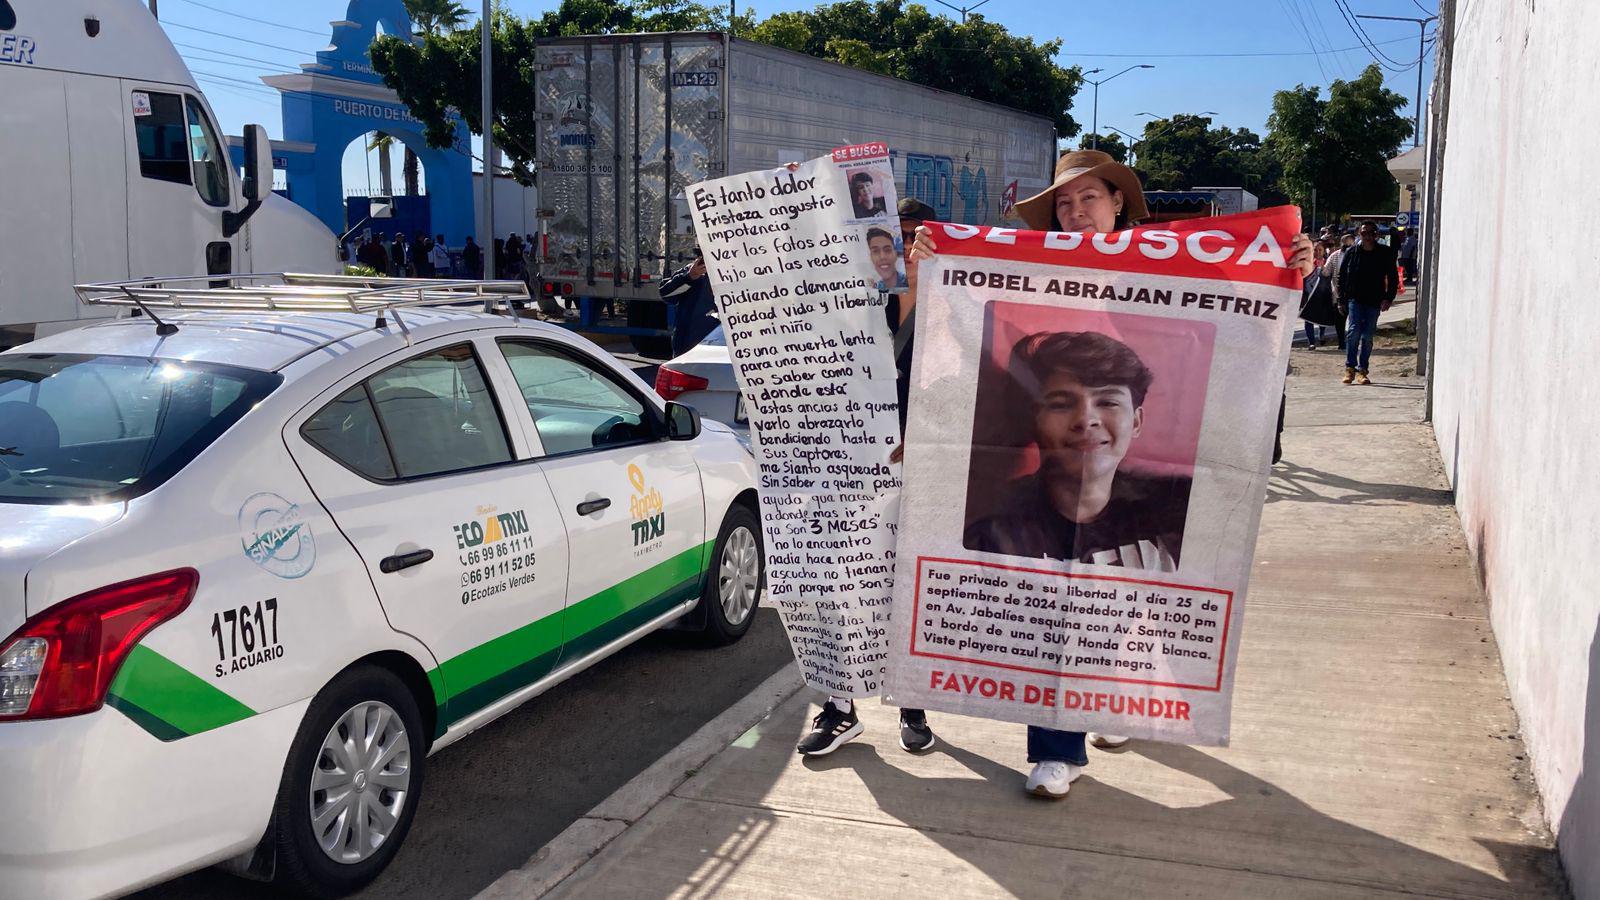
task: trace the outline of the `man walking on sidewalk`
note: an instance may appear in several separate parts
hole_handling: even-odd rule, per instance
[[[1371,352],[1380,313],[1389,309],[1399,288],[1396,255],[1394,250],[1377,242],[1377,226],[1368,221],[1360,226],[1358,242],[1346,251],[1339,265],[1338,294],[1342,302],[1348,304],[1349,314],[1346,341],[1347,365],[1343,384],[1371,384],[1368,374]]]

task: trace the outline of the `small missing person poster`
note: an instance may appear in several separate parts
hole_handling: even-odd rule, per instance
[[[1078,731],[1090,730],[1192,744],[1227,744],[1237,647],[1300,290],[1300,275],[1287,267],[1300,218],[1291,207],[1100,234],[1062,234],[944,224],[931,225],[939,255],[919,267],[917,344],[912,368],[887,693],[898,704]]]
[[[881,259],[879,235],[898,237],[893,177],[887,146],[877,143],[837,148],[828,156],[787,167],[751,172],[692,185],[687,192],[748,419],[757,464],[769,601],[779,609],[803,676],[811,686],[838,696],[873,696],[881,693],[886,655],[900,477],[889,456],[899,441],[898,397],[885,291],[905,282],[903,261]]]

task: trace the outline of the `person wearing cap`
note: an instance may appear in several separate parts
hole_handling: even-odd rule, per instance
[[[1149,216],[1140,181],[1134,171],[1098,150],[1077,150],[1059,157],[1051,186],[1014,206],[1017,214],[1031,230],[1090,234],[1119,231],[1134,226]],[[1025,790],[1034,795],[1052,799],[1063,798],[1088,762],[1086,750],[1087,733],[1028,726],[1027,754],[1034,767],[1027,779]],[[938,252],[930,228],[919,226],[907,254],[907,273],[913,297],[916,289],[918,262],[933,257]],[[1314,262],[1310,240],[1304,234],[1296,234],[1290,266],[1308,275]],[[1112,735],[1092,735],[1092,742],[1101,749],[1115,749],[1127,745],[1128,737]]]
[[[826,755],[864,731],[851,699],[840,697],[829,697],[813,720],[812,727],[797,744],[797,753],[809,756]],[[908,291],[886,293],[886,310],[896,367],[900,433],[904,436],[914,333],[914,298]],[[937,741],[923,709],[901,707],[899,744],[906,752],[919,753],[931,749]],[[909,248],[919,226],[935,217],[935,211],[923,201],[908,197],[900,200],[897,206],[904,248]],[[868,233],[869,250],[875,242],[880,248],[886,239],[892,242],[892,236],[875,226]],[[904,443],[897,443],[889,458],[891,463],[900,463]],[[874,253],[874,265],[878,267],[880,256]],[[897,281],[903,288],[905,283],[902,275]]]

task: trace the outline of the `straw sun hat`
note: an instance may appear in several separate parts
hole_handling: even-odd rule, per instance
[[[1016,213],[1033,230],[1052,230],[1054,215],[1054,194],[1057,188],[1085,175],[1092,175],[1103,179],[1122,193],[1124,202],[1123,211],[1129,224],[1136,224],[1149,216],[1139,179],[1132,169],[1115,161],[1108,153],[1095,150],[1078,150],[1063,155],[1058,159],[1052,184],[1042,192],[1015,204]]]

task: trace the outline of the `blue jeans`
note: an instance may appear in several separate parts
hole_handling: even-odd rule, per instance
[[[1087,765],[1088,760],[1086,750],[1086,733],[1054,730],[1036,726],[1029,726],[1027,730],[1027,754],[1029,762],[1060,761],[1080,766]]]
[[[1351,301],[1349,305],[1348,331],[1346,339],[1347,367],[1363,372],[1367,372],[1381,308]]]

